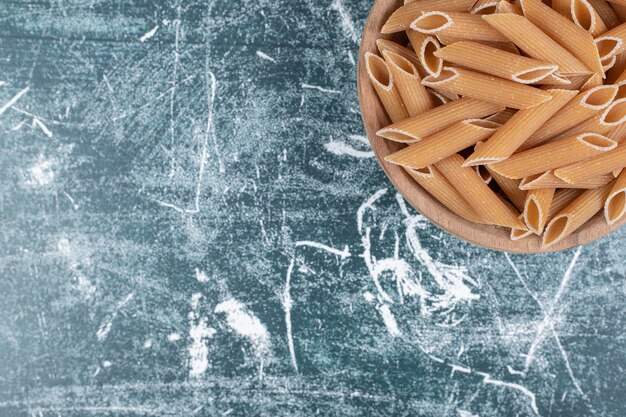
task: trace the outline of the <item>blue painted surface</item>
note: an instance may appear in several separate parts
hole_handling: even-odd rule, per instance
[[[621,232],[578,250],[544,256],[511,256],[476,248],[437,230],[400,200],[377,165],[363,136],[355,87],[357,44],[371,2],[351,0],[287,1],[5,1],[0,9],[0,358],[0,416],[286,415],[388,416],[624,416],[626,348],[624,338],[626,292]]]

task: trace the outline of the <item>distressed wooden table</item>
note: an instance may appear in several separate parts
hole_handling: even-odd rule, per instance
[[[363,133],[356,97],[356,51],[371,2],[362,0],[158,1],[4,0],[0,14],[0,416],[314,416],[425,416],[480,417],[625,415],[626,296],[623,231],[581,249],[554,255],[516,256],[479,249],[451,237],[429,224],[398,197],[374,160]]]

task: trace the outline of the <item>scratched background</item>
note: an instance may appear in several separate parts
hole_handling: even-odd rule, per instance
[[[186,2],[134,0],[3,0],[0,12],[0,416],[364,416],[511,417],[521,416],[621,416],[625,415],[626,303],[623,231],[576,251],[544,256],[510,256],[473,247],[439,231],[404,203],[382,174],[363,136],[354,82],[358,42],[371,0],[191,0]]]

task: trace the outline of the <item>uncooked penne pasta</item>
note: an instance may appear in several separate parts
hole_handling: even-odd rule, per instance
[[[585,133],[578,135],[572,136],[515,154],[505,161],[489,166],[494,171],[509,178],[522,178],[586,160],[608,152],[616,148],[616,142],[604,136],[594,133]],[[560,176],[555,172],[561,179],[566,180]],[[597,175],[606,173],[602,172]]]
[[[493,178],[490,173],[486,168],[485,166],[476,166],[474,167],[476,172],[481,178],[485,184],[489,185],[493,179]]]
[[[431,89],[427,89],[427,90],[434,100],[435,106],[443,105],[448,103],[453,100],[451,100],[444,96],[440,93],[436,91]]]
[[[461,195],[480,216],[491,223],[507,227],[522,229],[525,227],[519,216],[519,214],[513,207],[508,205],[484,183],[481,177],[470,167],[466,168],[462,167],[464,160],[460,155],[453,155],[435,164],[436,166],[451,184],[455,186]]]
[[[532,231],[525,229],[521,229],[511,228],[510,237],[511,241],[517,241],[525,238],[534,234]],[[520,219],[523,219],[523,215],[520,215]]]
[[[615,182],[608,197],[607,198],[604,205],[604,215],[607,222],[610,226],[614,224],[624,217],[626,213],[626,170],[622,170]]]
[[[533,108],[520,110],[507,122],[488,140],[465,161],[467,165],[490,164],[502,161],[510,156],[538,129],[564,106],[576,96],[577,92],[568,90],[546,90],[552,96],[552,100]]]
[[[551,38],[584,64],[593,72],[603,75],[600,57],[593,38],[589,33],[561,15],[546,5],[540,0],[520,0],[521,7],[526,18],[538,27]],[[563,74],[568,72],[560,68]]]
[[[533,107],[548,101],[553,97],[548,93],[533,87],[464,69],[451,67],[444,67],[439,77],[428,76],[421,81],[424,85],[440,91],[446,91],[473,98],[517,109]]]
[[[509,13],[486,15],[482,17],[486,21],[522,50],[527,53],[530,57],[558,65],[560,74],[567,75],[586,74],[594,72],[587,68],[583,63],[555,41],[524,16],[520,16]]]
[[[467,119],[474,118],[481,118],[494,114],[503,109],[503,107],[493,104],[469,98],[462,98],[438,107],[420,115],[386,127],[378,131],[377,135],[390,140],[407,143],[420,141],[421,139],[440,131],[457,122]]]
[[[519,15],[523,15],[521,9],[516,6],[518,5],[513,4],[510,2],[506,0],[501,0],[498,4],[498,10],[497,8],[498,13],[511,13]]]
[[[491,170],[489,166],[484,166],[489,172],[502,191],[512,203],[519,211],[523,211],[525,203],[527,192],[520,189],[520,180],[507,178]]]
[[[439,75],[443,67],[443,60],[435,55],[435,54],[441,47],[436,37],[428,35],[412,30],[407,30],[406,32],[410,42],[422,66],[428,74],[436,76]]]
[[[617,14],[621,21],[626,21],[626,5],[616,3],[617,2],[611,2],[611,7],[615,12]]]
[[[475,15],[468,13],[436,11],[425,12],[411,23],[411,29],[425,34],[440,35],[453,37],[458,39],[484,41],[508,42],[508,39],[484,21],[480,15]]]
[[[615,55],[607,59],[601,61],[602,66],[605,74],[612,68],[614,67],[617,62],[617,56]]]
[[[477,143],[478,142],[486,139],[494,133],[500,125],[490,121],[479,119],[469,119],[454,124],[449,127],[403,149],[389,155],[384,159],[388,162],[408,168],[422,168],[433,164],[445,158]]]
[[[547,76],[540,81],[540,84],[546,86],[557,86],[564,89],[577,90],[578,88],[571,87],[571,81],[566,78],[561,76],[554,73]]]
[[[580,162],[567,165],[555,170],[554,173],[557,177],[568,183],[579,183],[590,178],[594,178],[605,174],[609,174],[618,169],[626,167],[626,142],[622,142],[609,152],[605,152],[593,158]]]
[[[474,5],[471,10],[471,14],[480,14],[478,15],[487,14],[491,14],[496,12],[498,7],[498,0],[478,0]]]
[[[511,109],[506,109],[504,110],[499,112],[493,115],[486,118],[486,120],[489,120],[498,123],[502,125],[508,122],[518,111],[519,110]]]
[[[611,190],[611,183],[599,188],[586,191],[573,201],[554,217],[546,227],[542,242],[542,247],[547,248],[561,241],[570,235],[589,220],[601,210]]]
[[[571,9],[571,0],[552,0],[551,5],[552,9],[559,13],[561,15],[569,19],[572,19],[571,12],[570,7]]]
[[[519,151],[529,149],[545,142],[551,138],[572,128],[590,118],[610,105],[618,92],[618,87],[615,85],[603,85],[584,92],[580,93],[561,109],[539,129],[531,135],[525,143],[519,147]]]
[[[553,142],[562,138],[588,132],[594,132],[599,134],[606,135],[613,139],[609,134],[613,130],[623,124],[626,119],[626,99],[621,99],[615,101],[598,116],[591,118],[564,132],[551,138],[548,142]]]
[[[383,39],[378,39],[376,42],[380,55],[384,56],[385,52],[392,52],[399,55],[408,60],[414,65],[420,74],[421,79],[422,78],[429,74],[421,67],[421,63],[417,55],[411,50],[403,46],[392,41],[387,40]]]
[[[601,35],[601,36],[595,39],[596,46],[601,59],[605,59],[623,52],[626,50],[626,23],[622,23],[622,24]]]
[[[598,14],[609,30],[619,25],[621,21],[619,17],[606,0],[588,0],[589,3]]]
[[[519,51],[515,45],[511,42],[479,41],[474,41],[500,50],[502,50],[516,55],[520,55]],[[465,39],[440,34],[436,36],[441,45],[450,45],[462,41],[467,39]]]
[[[459,216],[467,220],[477,223],[485,223],[475,211],[463,198],[459,193],[446,179],[437,168],[430,166],[418,170],[406,169],[407,173],[423,188],[447,208]]]
[[[367,72],[371,82],[389,117],[393,123],[401,121],[409,117],[408,113],[397,88],[394,83],[392,75],[387,63],[380,57],[371,53],[366,53],[365,57]]]
[[[596,87],[603,85],[603,76],[597,73],[594,73],[581,88],[580,91],[587,91]]]
[[[581,195],[584,191],[580,189],[572,189],[563,189],[557,190],[553,197],[552,202],[549,209],[548,216],[548,223],[555,216],[564,208],[576,198]]]
[[[524,208],[523,215],[526,226],[536,234],[541,235],[548,220],[548,214],[556,189],[554,188],[546,188],[542,189],[535,189],[528,192]]]
[[[592,37],[596,37],[608,31],[607,27],[596,10],[592,6],[588,0],[571,0],[571,16],[574,23],[581,28],[589,33]]]
[[[472,41],[460,41],[447,46],[435,52],[435,56],[443,60],[468,68],[524,84],[531,84],[540,83],[547,76],[557,71],[557,66],[546,62],[510,53]]]
[[[384,34],[399,32],[409,29],[410,24],[424,12],[435,10],[457,12],[468,12],[474,4],[476,0],[420,0],[398,8],[388,19],[384,25],[381,31]]]
[[[579,182],[574,184],[566,182],[555,176],[553,171],[549,171],[545,173],[525,178],[520,182],[520,189],[525,190],[529,190],[546,188],[569,189],[590,189],[597,188],[610,182],[615,178],[611,175],[602,175]]]
[[[421,79],[415,67],[411,62],[399,55],[392,52],[385,52],[384,57],[391,72],[393,81],[399,92],[406,109],[410,117],[416,116],[433,108],[434,106],[430,95],[426,89],[421,83]]]

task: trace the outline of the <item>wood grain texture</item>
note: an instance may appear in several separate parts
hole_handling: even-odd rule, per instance
[[[612,226],[607,225],[601,214],[597,215],[579,230],[560,243],[546,250],[541,248],[540,237],[534,236],[518,241],[511,241],[509,230],[493,226],[474,224],[457,216],[433,198],[423,189],[402,169],[383,160],[386,156],[402,148],[403,145],[380,138],[374,133],[390,123],[370,84],[362,62],[366,52],[376,52],[376,39],[383,37],[387,39],[400,40],[400,36],[381,35],[380,30],[386,20],[397,7],[404,3],[400,0],[376,0],[364,29],[359,56],[358,77],[359,103],[366,131],[373,149],[382,168],[394,186],[414,208],[443,230],[461,239],[477,245],[496,250],[520,253],[535,253],[560,251],[591,242],[621,227],[626,221],[625,219]]]

